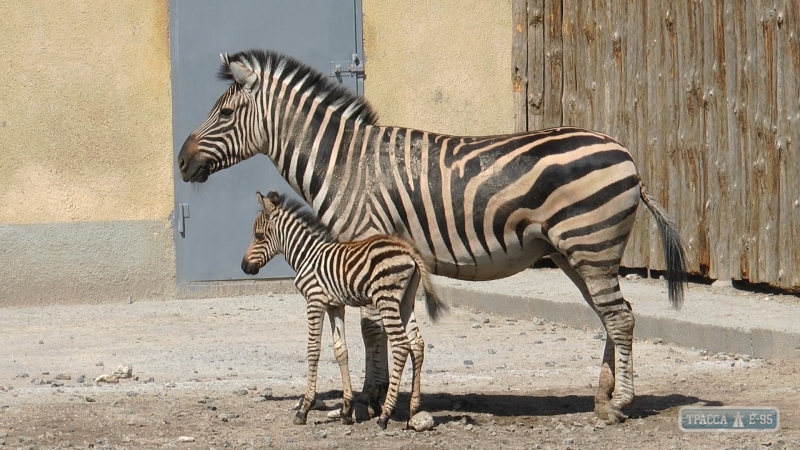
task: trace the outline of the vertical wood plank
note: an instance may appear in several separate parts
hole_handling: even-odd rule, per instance
[[[778,52],[781,57],[781,77],[784,88],[780,100],[785,106],[779,113],[779,133],[784,137],[782,150],[783,160],[781,190],[781,246],[782,252],[780,258],[784,271],[780,276],[780,285],[784,287],[800,287],[800,183],[797,178],[800,173],[800,6],[796,1],[783,0],[783,14],[778,16],[778,22],[780,33],[779,39],[783,42]]]
[[[561,0],[544,0],[544,7],[544,66],[543,124],[544,128],[562,125],[562,79],[563,75],[562,44],[562,27]]]
[[[527,52],[528,40],[528,27],[527,0],[512,0],[512,19],[513,23],[512,42],[513,79],[514,101],[514,110],[515,132],[528,131],[528,126],[527,120],[528,114],[527,108],[528,88],[528,56]]]
[[[545,45],[544,22],[544,0],[527,0],[528,36],[528,64],[527,68],[528,82],[527,96],[528,106],[527,122],[529,130],[536,130],[544,128],[544,113]]]

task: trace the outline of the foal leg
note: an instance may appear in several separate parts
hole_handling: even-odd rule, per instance
[[[294,425],[302,425],[306,423],[308,413],[314,404],[316,395],[316,384],[318,365],[321,349],[321,337],[323,326],[323,318],[325,309],[323,301],[309,299],[307,306],[307,314],[309,333],[307,348],[308,367],[307,384],[307,389],[300,410],[293,421]]]
[[[329,308],[328,312],[333,338],[333,351],[340,368],[343,388],[343,402],[341,412],[340,419],[343,424],[352,424],[353,402],[353,394],[349,370],[348,351],[345,338],[344,325],[345,306]]]
[[[400,307],[401,320],[404,326],[406,334],[411,346],[411,359],[413,372],[412,381],[412,389],[409,410],[409,419],[413,417],[420,409],[421,405],[421,375],[424,358],[424,349],[425,344],[418,327],[414,310],[417,290],[420,277],[418,269],[411,279],[403,297]]]
[[[381,414],[378,420],[378,424],[381,429],[385,429],[388,421],[395,409],[399,392],[399,387],[403,369],[409,354],[411,346],[402,323],[400,313],[400,305],[401,298],[389,297],[384,297],[378,300],[377,305],[382,314],[384,326],[386,333],[391,344],[392,355],[393,359],[393,365],[389,381],[389,385]]]

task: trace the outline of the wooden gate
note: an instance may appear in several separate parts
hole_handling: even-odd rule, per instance
[[[574,125],[602,131],[620,140],[631,150],[646,186],[677,220],[686,245],[690,271],[715,279],[739,279],[787,288],[800,288],[800,98],[800,6],[796,0],[758,1],[720,0],[694,1],[611,1],[513,0],[516,125],[519,131],[562,125]],[[624,266],[664,270],[664,266],[654,222],[642,207],[623,262]]]

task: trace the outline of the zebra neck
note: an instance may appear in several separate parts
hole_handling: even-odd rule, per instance
[[[314,199],[329,180],[327,173],[336,162],[336,155],[356,142],[361,142],[365,125],[348,116],[346,106],[332,106],[318,110],[315,102],[307,99],[303,106],[291,105],[286,107],[283,113],[278,101],[273,112],[274,117],[266,122],[270,144],[266,152],[281,175],[290,185],[307,203],[312,204]]]

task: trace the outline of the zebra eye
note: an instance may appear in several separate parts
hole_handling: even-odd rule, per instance
[[[258,232],[254,235],[257,240],[259,240],[259,241],[264,239],[264,233]]]
[[[219,113],[220,118],[226,118],[226,119],[231,117],[233,113],[233,108],[229,108],[225,107],[227,108],[222,108]]]

